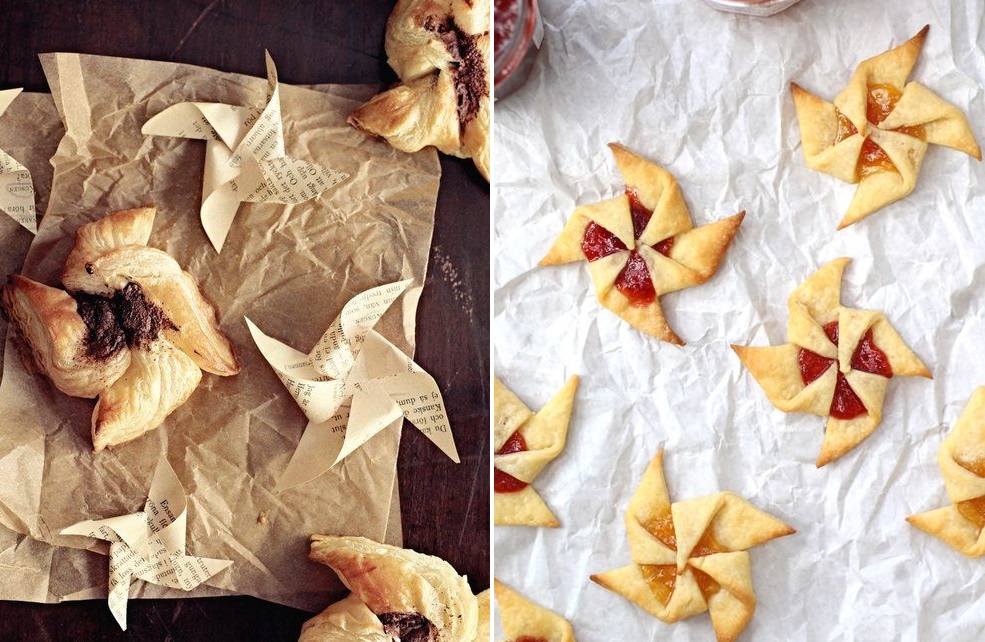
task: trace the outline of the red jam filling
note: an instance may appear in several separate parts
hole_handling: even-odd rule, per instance
[[[519,4],[518,0],[495,0],[494,9],[494,59],[498,59],[501,53],[511,39],[518,23],[519,15]]]
[[[589,223],[585,230],[582,241],[582,250],[588,260],[593,261],[606,257],[619,251],[623,251],[628,249],[622,241],[608,230],[593,221]]]
[[[834,397],[828,413],[835,418],[847,420],[866,414],[867,410],[862,402],[851,387],[844,375],[838,371]]]
[[[524,489],[528,484],[497,468],[494,468],[494,488],[495,492],[506,493],[518,492]],[[526,451],[527,446],[522,435],[518,430],[511,436],[495,454],[498,455],[504,455]]]
[[[644,259],[637,251],[633,250],[626,264],[615,280],[615,287],[625,296],[629,299],[632,305],[639,307],[645,306],[653,302],[656,298],[656,292],[651,279],[649,270]]]
[[[653,212],[644,206],[639,199],[638,192],[634,189],[627,187],[626,194],[629,200],[634,232],[634,238],[638,240],[652,217]]]
[[[798,357],[802,380],[805,386],[810,385],[827,371],[834,363],[833,359],[827,358],[805,349],[800,349]]]
[[[653,246],[653,249],[665,256],[669,257],[674,245],[675,237],[669,237]]]
[[[860,371],[878,375],[887,378],[892,378],[893,372],[889,360],[886,354],[874,344],[872,330],[869,329],[856,348],[851,361],[851,368]]]

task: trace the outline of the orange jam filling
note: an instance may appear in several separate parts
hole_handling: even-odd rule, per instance
[[[985,496],[960,502],[956,505],[958,509],[964,517],[975,524],[980,528],[985,527]],[[959,462],[959,465],[980,477],[985,477],[985,460],[979,460],[971,464]]]
[[[862,145],[856,169],[856,176],[860,180],[872,174],[887,171],[898,172],[896,166],[883,149],[869,138],[867,138]]]
[[[676,583],[677,574],[675,565],[639,565],[640,570],[644,579],[657,599],[665,605],[669,602]]]
[[[706,602],[714,595],[721,590],[721,586],[716,580],[706,573],[692,566],[691,565],[690,569],[695,578],[699,588]]]
[[[677,550],[676,537],[672,515],[669,512],[664,515],[653,519],[643,524],[644,529],[670,549],[675,551]]]
[[[868,87],[866,111],[867,120],[872,123],[877,125],[885,120],[894,109],[902,95],[901,91],[893,85],[885,84],[876,84]]]
[[[834,143],[837,144],[858,133],[857,129],[850,119],[836,109],[838,120],[838,132]]]

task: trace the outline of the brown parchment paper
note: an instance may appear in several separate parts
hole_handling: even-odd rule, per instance
[[[138,131],[147,118],[176,102],[195,100],[248,105],[264,103],[265,80],[183,65],[53,53],[41,58],[67,132],[52,160],[55,167],[51,201],[24,265],[25,275],[55,285],[76,228],[108,211],[153,202],[159,210],[150,245],[167,250],[192,273],[220,312],[222,327],[236,345],[245,370],[234,378],[206,377],[196,393],[157,430],[132,443],[94,457],[88,429],[92,402],[63,396],[43,378],[26,373],[14,351],[7,350],[0,392],[0,524],[42,542],[80,548],[94,545],[90,540],[53,535],[57,529],[83,519],[119,514],[142,505],[157,456],[165,449],[189,497],[188,549],[192,554],[234,560],[234,566],[209,581],[212,589],[251,595],[301,608],[320,608],[330,599],[328,576],[305,561],[308,535],[313,532],[357,533],[378,539],[399,540],[398,529],[389,529],[400,427],[385,431],[339,467],[309,484],[276,495],[272,490],[305,425],[304,418],[250,342],[242,316],[247,313],[290,343],[312,345],[347,299],[366,288],[401,278],[424,279],[440,168],[435,153],[404,155],[346,126],[345,115],[373,90],[327,89],[324,93],[284,86],[282,97],[288,152],[349,173],[350,180],[314,201],[297,205],[243,205],[220,256],[209,247],[198,218],[204,145],[196,141],[142,136]],[[412,351],[417,289],[379,326],[401,349]],[[138,585],[137,596],[158,596],[151,585]]]

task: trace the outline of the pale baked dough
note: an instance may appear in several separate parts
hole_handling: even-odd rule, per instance
[[[744,212],[704,226],[694,227],[676,179],[666,170],[615,143],[609,145],[626,185],[627,192],[634,191],[639,202],[653,214],[639,236],[635,236],[629,196],[625,194],[597,203],[577,207],[549,252],[539,263],[544,266],[587,260],[582,244],[588,227],[594,223],[616,236],[626,249],[589,262],[589,268],[598,300],[602,305],[645,333],[677,345],[685,344],[670,327],[663,313],[659,296],[704,283],[716,273],[744,217]],[[646,305],[636,305],[616,287],[617,278],[629,261],[634,249],[645,261],[656,297]],[[653,246],[672,240],[673,245],[666,256]]]
[[[518,639],[526,638],[533,639],[542,639],[548,642],[576,642],[571,624],[558,614],[531,601],[496,579],[494,583],[496,598],[506,638],[504,642],[513,642]]]
[[[664,622],[671,623],[708,611],[718,639],[722,642],[735,640],[751,619],[756,605],[747,549],[795,532],[793,528],[730,492],[672,503],[666,484],[661,450],[647,468],[639,487],[632,497],[625,518],[632,565],[591,576],[593,581],[635,603]]]
[[[497,378],[494,389],[495,452],[499,453],[504,443],[516,432],[524,439],[526,450],[508,454],[497,454],[494,458],[494,467],[527,484],[522,490],[515,492],[494,492],[494,523],[500,525],[558,527],[558,520],[531,484],[545,467],[559,455],[565,446],[567,433],[579,380],[578,376],[573,376],[540,411],[534,414]]]
[[[312,535],[310,558],[330,567],[358,601],[364,604],[385,629],[389,614],[397,614],[422,618],[429,631],[426,641],[433,642],[473,642],[483,626],[488,631],[488,595],[484,600],[487,606],[485,613],[480,613],[480,600],[472,593],[467,581],[442,559],[359,537],[343,537]],[[331,621],[336,628],[342,627],[341,614],[345,614],[359,632],[380,633],[366,613],[350,601],[345,607],[340,607],[321,620],[323,629],[329,630],[323,621]],[[305,641],[334,640],[341,642],[364,638],[352,637],[308,637]]]
[[[970,557],[982,557],[985,553],[985,475],[985,387],[977,387],[951,431],[942,444],[938,453],[938,463],[951,505],[908,517],[907,521],[917,528],[940,539],[950,547]]]
[[[828,417],[822,448],[816,465],[820,467],[841,457],[869,436],[880,423],[883,403],[889,378],[852,368],[853,355],[867,332],[871,330],[873,344],[885,354],[894,376],[919,376],[931,378],[929,370],[907,345],[882,312],[843,307],[839,301],[843,270],[851,260],[842,257],[823,266],[794,290],[788,301],[788,343],[777,346],[759,347],[731,346],[742,362],[750,371],[775,407],[784,412],[803,412]],[[849,419],[840,419],[830,415],[839,372],[844,376],[848,384],[864,405],[868,413]],[[805,386],[798,357],[802,348],[834,362],[819,377]],[[833,321],[838,323],[838,346],[831,342],[822,328]]]
[[[398,0],[387,24],[386,49],[390,66],[396,71],[402,83],[376,96],[349,115],[349,123],[370,134],[383,137],[396,148],[408,152],[415,152],[431,144],[444,153],[472,159],[482,175],[489,181],[489,162],[491,66],[488,0]]]
[[[967,119],[961,111],[916,82],[905,83],[923,47],[929,25],[902,45],[862,62],[855,71],[848,85],[831,104],[792,82],[791,89],[798,117],[805,160],[809,167],[858,186],[848,210],[839,225],[841,230],[913,191],[929,143],[951,147],[981,160],[981,153]],[[870,88],[889,85],[902,94],[885,119],[877,123],[868,121],[867,110]],[[880,147],[897,171],[880,171],[861,176],[857,168],[866,139]],[[847,128],[840,137],[839,115],[851,122],[855,132]]]

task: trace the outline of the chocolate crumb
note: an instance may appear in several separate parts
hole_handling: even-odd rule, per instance
[[[124,288],[116,293],[114,297],[114,305],[120,325],[126,338],[127,345],[133,348],[144,348],[157,338],[164,329],[177,329],[160,308],[146,298],[141,287],[137,283],[129,282]]]
[[[432,623],[423,616],[417,613],[384,613],[378,615],[386,634],[397,639],[401,642],[434,642],[437,638],[437,634]]]
[[[88,357],[100,361],[109,359],[126,345],[126,340],[124,334],[117,321],[113,305],[113,300],[108,298],[79,292],[74,294],[78,313],[81,317],[87,329],[85,340],[86,353]]]
[[[85,343],[87,356],[96,360],[108,360],[126,345],[132,348],[144,348],[157,338],[164,329],[177,329],[160,308],[146,298],[141,287],[137,283],[131,282],[111,298],[79,292],[72,294],[76,301],[78,312],[87,328]]]
[[[450,16],[444,23],[437,24],[430,15],[422,25],[425,29],[434,33],[441,39],[449,53],[456,62],[453,70],[457,100],[457,110],[461,132],[476,116],[480,108],[481,99],[489,94],[486,77],[484,60],[477,44],[477,37],[466,33],[459,28]]]

